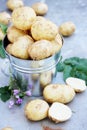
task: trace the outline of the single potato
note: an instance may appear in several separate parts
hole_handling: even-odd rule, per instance
[[[8,28],[7,31],[7,35],[8,39],[11,43],[15,43],[13,42],[17,41],[18,38],[22,36],[26,35],[26,32],[22,31],[22,30],[15,28],[17,27],[12,26]]]
[[[29,46],[33,43],[33,39],[28,35],[24,35],[26,36],[19,37],[16,42],[15,41],[13,45],[12,43],[12,55],[19,58],[24,59],[28,59],[29,57],[28,50]]]
[[[1,130],[14,130],[10,127],[6,127]]]
[[[11,43],[7,45],[6,50],[9,54],[12,54],[12,43]]]
[[[0,12],[0,23],[7,25],[10,23],[11,19],[11,18],[10,14],[5,11],[4,12]]]
[[[59,30],[60,34],[64,36],[68,36],[72,35],[75,31],[76,28],[73,22],[66,22],[64,23],[59,26]]]
[[[62,47],[63,43],[63,40],[60,34],[58,33],[55,38],[55,39],[51,41],[52,43],[52,49],[53,49],[52,53],[54,54],[58,52],[59,52]]]
[[[67,85],[57,84],[51,84],[49,85],[48,85],[44,88],[43,93],[44,98],[47,102],[52,103],[54,102],[67,103],[71,102],[75,96],[75,94],[74,89]]]
[[[66,121],[70,119],[72,115],[72,111],[71,110],[68,106],[61,103],[55,102],[54,102],[49,109],[48,113],[48,117],[53,121],[56,123],[62,122]]]
[[[31,58],[31,59],[36,60],[40,60],[48,57],[52,55],[52,50],[51,52],[52,48],[52,45],[50,41],[44,40],[40,40],[36,42],[29,47],[28,52]]]
[[[0,40],[3,40],[5,35],[0,27]]]
[[[48,9],[48,8],[47,4],[40,2],[36,2],[38,3],[34,3],[32,6],[32,7],[38,16],[39,15],[45,15],[47,13]]]
[[[7,5],[8,9],[12,10],[12,12],[15,8],[22,7],[24,4],[22,0],[7,0]]]
[[[36,40],[40,40],[44,39],[47,40],[53,40],[57,34],[58,33],[58,29],[56,25],[52,22],[47,20],[37,20],[39,21],[34,22],[32,26],[31,27],[31,31],[32,37]]]
[[[28,119],[34,121],[39,121],[47,117],[48,113],[49,106],[47,102],[41,99],[37,99],[33,100],[28,103],[27,104],[25,107],[25,114]]]
[[[25,6],[23,7],[17,8],[13,11],[12,16],[12,21],[14,26],[19,29],[24,30],[29,30],[31,27],[33,23],[33,22],[36,18],[36,14],[34,10],[30,7]]]
[[[52,80],[52,72],[50,71],[46,72],[43,72],[40,76],[40,84],[42,88],[46,87],[46,85],[50,84]]]

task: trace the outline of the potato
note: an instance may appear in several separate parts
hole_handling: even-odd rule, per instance
[[[29,47],[28,52],[30,56],[33,60],[40,60],[48,57],[51,56],[52,52],[51,53],[52,47],[51,42],[46,40],[41,40],[39,41],[38,41],[33,44]]]
[[[64,23],[59,26],[59,30],[60,34],[62,34],[64,36],[68,36],[72,35],[75,31],[75,27],[76,28],[73,22],[66,22]]]
[[[48,117],[53,121],[56,123],[63,122],[70,119],[72,115],[72,113],[71,109],[67,106],[61,103],[56,102],[54,103],[53,103],[49,109],[48,113]]]
[[[52,72],[50,71],[46,72],[43,72],[40,76],[40,84],[43,89],[46,85],[47,85],[51,83],[52,79]]]
[[[17,8],[13,11],[12,16],[12,21],[14,26],[19,29],[24,30],[29,30],[30,29],[33,22],[36,18],[36,15],[34,10],[30,7],[24,6],[26,7]]]
[[[0,40],[3,40],[5,35],[0,27]]]
[[[14,130],[10,127],[6,127],[1,130]]]
[[[7,35],[8,39],[11,43],[15,43],[13,42],[17,41],[18,38],[22,36],[26,35],[26,32],[22,31],[22,30],[15,28],[17,27],[12,26],[8,28],[7,31]]]
[[[24,59],[28,59],[29,57],[28,50],[29,46],[33,43],[33,39],[28,35],[24,35],[26,36],[19,37],[16,42],[15,41],[13,45],[12,43],[12,55],[19,58]]]
[[[12,54],[12,43],[11,43],[7,45],[6,50],[9,54]]]
[[[38,121],[43,119],[47,117],[49,107],[48,103],[41,99],[37,99],[33,100],[28,103],[27,104],[25,107],[25,114],[27,118],[33,121]]]
[[[72,87],[75,91],[76,92],[81,92],[85,91],[87,87],[85,81],[84,80],[72,77],[70,77],[66,79],[66,83]]]
[[[4,12],[0,12],[0,23],[7,25],[8,25],[11,19],[11,18],[10,14],[5,11]]]
[[[50,41],[52,42],[52,54],[54,54],[58,52],[59,52],[62,47],[63,43],[62,36],[61,38],[60,34],[57,34],[54,40]]]
[[[33,81],[34,80],[35,81],[39,79],[39,74],[32,74],[31,76]]]
[[[31,31],[32,37],[36,40],[43,40],[41,39],[49,40],[53,40],[57,34],[58,33],[58,29],[56,25],[50,21],[46,20],[45,21],[43,20],[39,20],[35,22],[34,22],[32,26],[31,27]]]
[[[32,7],[38,16],[39,15],[45,15],[47,13],[48,9],[48,8],[47,4],[40,2],[36,2],[38,3],[34,3],[32,6]]]
[[[7,0],[7,5],[8,9],[12,10],[12,12],[15,8],[22,7],[24,4],[22,0]]]
[[[67,103],[71,102],[75,96],[75,94],[74,89],[67,85],[57,84],[51,84],[49,85],[48,85],[44,88],[43,93],[44,98],[47,102],[52,103],[54,102]]]

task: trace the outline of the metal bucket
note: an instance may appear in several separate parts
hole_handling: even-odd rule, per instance
[[[28,86],[30,84],[32,84],[33,88],[32,86],[32,96],[41,96],[42,94],[42,89],[44,86],[43,84],[42,86],[41,80],[41,76],[45,75],[50,74],[51,71],[51,76],[50,80],[51,79],[48,84],[51,83],[52,83],[53,79],[56,78],[56,71],[55,69],[58,62],[59,56],[60,56],[60,52],[59,52],[52,56],[48,58],[41,60],[38,61],[34,60],[25,60],[17,58],[11,55],[7,52],[5,48],[6,48],[6,47],[9,43],[8,38],[7,40],[7,36],[6,35],[3,41],[3,46],[8,59],[9,59],[11,67],[12,74],[16,77],[19,78],[23,79],[22,80],[21,84],[24,85],[26,84]]]

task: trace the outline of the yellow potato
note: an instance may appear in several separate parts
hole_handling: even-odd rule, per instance
[[[25,107],[25,114],[27,118],[33,121],[39,121],[47,117],[49,106],[47,102],[41,99],[36,99],[34,100],[33,100],[28,103],[27,104]]]
[[[8,44],[7,48],[6,46],[6,51],[10,54],[12,54],[12,43],[11,43],[9,44]]]
[[[40,76],[40,84],[43,89],[46,85],[47,85],[51,83],[52,79],[52,72],[50,71],[46,72],[43,72]]]
[[[12,55],[14,55],[16,57],[23,59],[28,59],[29,57],[28,50],[29,46],[33,43],[33,40],[30,36],[26,35],[25,36],[19,37],[17,41],[13,43],[15,44],[12,44]]]
[[[59,52],[62,47],[63,43],[63,40],[61,36],[59,35],[61,34],[57,34],[54,40],[50,41],[52,42],[52,54],[54,54],[58,52]]]
[[[71,102],[75,96],[75,94],[74,89],[67,85],[57,84],[51,84],[49,85],[48,85],[44,88],[43,93],[44,98],[47,102],[52,103],[54,102],[67,103]]]
[[[46,20],[39,20],[35,22],[34,22],[31,28],[31,32],[32,36],[35,40],[43,40],[41,39],[49,40],[53,40],[57,34],[58,33],[58,29],[56,25],[50,21]]]
[[[10,14],[4,11],[5,12],[0,12],[0,23],[7,25],[8,25],[11,19],[11,18]]]
[[[32,25],[34,20],[36,19],[36,15],[34,10],[30,7],[24,6],[26,7],[17,8],[13,11],[12,16],[12,21],[14,26],[19,29],[24,30],[29,30],[30,29]]]
[[[45,15],[47,13],[48,9],[48,8],[47,4],[40,2],[36,2],[38,3],[34,3],[32,6],[32,7],[38,16],[39,15]]]
[[[76,28],[73,22],[66,22],[64,23],[59,26],[59,30],[60,34],[62,34],[64,36],[68,36],[72,35],[75,31]]]
[[[24,4],[22,0],[8,0],[7,3],[8,10],[9,9],[13,11],[15,8],[22,7]]]
[[[10,127],[6,127],[1,130],[14,130]]]
[[[3,40],[5,35],[1,29],[0,27],[0,40]]]
[[[30,56],[33,60],[40,60],[48,57],[52,55],[52,50],[51,52],[52,48],[52,45],[50,41],[45,40],[42,40],[38,41],[33,44],[29,47],[28,52]]]
[[[21,30],[16,28],[17,27],[12,26],[8,28],[7,33],[8,40],[12,43],[15,43],[13,42],[17,41],[18,38],[25,35],[27,33]]]

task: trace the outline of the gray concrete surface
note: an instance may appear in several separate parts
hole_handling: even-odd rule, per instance
[[[68,38],[64,38],[64,44],[61,53],[64,59],[65,58],[73,56],[77,56],[87,58],[87,1],[85,0],[41,0],[48,4],[49,10],[46,16],[45,17],[49,18],[59,26],[62,22],[68,21],[72,21],[75,23],[76,27],[76,31],[72,36]],[[39,122],[32,122],[28,121],[24,115],[24,107],[26,103],[26,102],[30,99],[26,98],[22,106],[15,108],[11,110],[8,109],[8,102],[6,103],[2,103],[4,102],[0,101],[0,129],[4,127],[9,126],[13,128],[15,130],[42,130],[42,126],[48,126],[52,128],[56,128],[60,127],[64,129],[65,130],[87,130],[87,91],[84,92],[76,95],[75,99],[70,103],[67,105],[72,109],[73,113],[72,117],[69,121],[62,123],[56,124],[47,119],[44,120]],[[4,76],[4,75],[1,71],[1,67],[3,67],[3,64],[4,60],[0,59],[0,64],[1,62],[0,69],[0,86],[6,85],[8,82],[8,77]],[[0,0],[0,11],[6,10],[7,9],[5,3],[8,0]],[[59,83],[63,83],[62,77],[62,73],[58,73],[55,82]],[[24,0],[25,4],[30,6],[35,2],[39,0]]]

